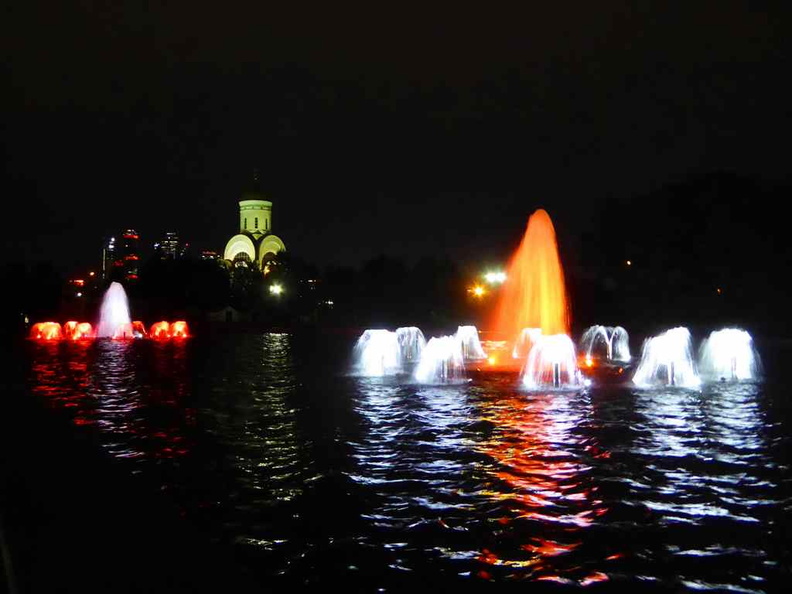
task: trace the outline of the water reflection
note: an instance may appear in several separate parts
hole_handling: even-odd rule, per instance
[[[221,357],[215,352],[211,363],[215,369],[205,369],[201,391],[205,396],[199,413],[203,429],[213,437],[215,472],[222,472],[223,491],[217,491],[219,513],[230,538],[263,551],[270,551],[290,545],[300,517],[295,502],[303,495],[307,487],[317,476],[307,439],[297,422],[298,405],[294,400],[298,382],[295,372],[292,338],[289,334],[268,333],[261,335],[242,336],[228,344]]]
[[[190,448],[190,440],[184,432],[185,419],[191,416],[191,411],[182,407],[181,401],[190,390],[186,366],[185,345],[178,343],[157,344],[148,342],[99,340],[91,342],[65,342],[33,345],[30,390],[55,407],[68,411],[74,424],[96,426],[102,447],[116,458],[170,458],[186,454]]]
[[[183,514],[262,573],[264,584],[343,585],[351,591],[480,585],[485,581],[547,581],[576,588],[595,583],[639,588],[654,585],[669,591],[696,589],[767,591],[788,576],[792,481],[789,464],[790,420],[786,386],[745,382],[705,384],[698,390],[664,388],[641,390],[628,386],[595,387],[579,392],[524,393],[518,389],[516,374],[477,372],[463,385],[421,386],[397,377],[371,378],[349,377],[337,353],[349,353],[332,342],[278,334],[216,336],[184,342],[116,341],[29,343],[29,390],[137,474],[148,477],[158,491],[174,498]]]
[[[490,567],[481,571],[484,577],[519,578],[586,584],[606,580],[606,575],[592,569],[601,565],[602,558],[581,555],[576,552],[582,545],[586,532],[608,508],[597,495],[597,487],[591,476],[591,460],[608,456],[585,431],[592,410],[588,394],[553,393],[524,395],[513,392],[505,396],[501,393],[492,394],[482,406],[483,419],[494,427],[490,437],[478,446],[493,460],[491,485],[484,493],[499,503],[498,525],[489,544],[481,553],[480,560]]]
[[[642,492],[633,500],[650,510],[653,522],[664,528],[663,547],[654,554],[668,560],[676,570],[675,576],[664,576],[691,588],[725,588],[736,580],[747,590],[767,588],[768,570],[774,571],[767,563],[767,531],[772,512],[784,503],[778,499],[778,474],[789,470],[779,467],[765,438],[768,424],[759,401],[760,385],[752,382],[707,384],[700,391],[680,390],[651,390],[635,392],[635,409],[643,418],[641,437],[636,440],[634,454],[646,468],[640,484]]]

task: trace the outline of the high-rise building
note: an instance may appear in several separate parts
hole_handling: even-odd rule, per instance
[[[115,236],[106,238],[103,244],[102,254],[101,277],[103,281],[107,281],[116,276],[113,272],[121,265],[117,263],[117,246]]]
[[[184,255],[185,247],[187,246],[182,245],[176,232],[166,232],[164,238],[160,241],[154,244],[155,253],[162,259],[175,259],[180,258]]]
[[[121,235],[121,247],[120,251],[123,259],[123,276],[126,281],[134,281],[138,279],[139,265],[139,236],[137,232],[131,229],[127,229]]]

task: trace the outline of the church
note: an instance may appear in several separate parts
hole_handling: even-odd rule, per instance
[[[229,239],[224,250],[223,258],[233,265],[239,265],[243,262],[247,264],[255,264],[262,272],[266,273],[268,269],[268,262],[281,252],[285,252],[286,248],[282,240],[272,233],[272,203],[258,188],[258,176],[254,175],[255,186],[243,192],[239,201],[239,232]]]

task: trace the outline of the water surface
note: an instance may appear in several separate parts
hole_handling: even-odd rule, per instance
[[[27,392],[54,413],[63,416],[111,460],[176,503],[182,515],[212,541],[226,547],[252,571],[265,589],[303,585],[381,591],[434,587],[554,585],[563,588],[653,587],[659,590],[773,591],[790,578],[789,538],[792,533],[792,485],[789,394],[771,354],[766,352],[767,381],[707,384],[699,389],[638,389],[629,385],[593,387],[577,391],[524,392],[513,374],[470,371],[470,383],[451,386],[419,386],[399,378],[361,378],[348,375],[354,335],[210,334],[179,342],[97,340],[92,343],[25,343]]]

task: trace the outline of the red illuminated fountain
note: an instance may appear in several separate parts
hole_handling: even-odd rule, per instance
[[[99,315],[99,320],[95,329],[89,322],[68,321],[62,325],[53,321],[35,323],[28,334],[31,339],[39,341],[56,341],[65,339],[74,341],[98,338],[107,338],[115,340],[145,338],[149,336],[157,339],[186,338],[190,336],[186,321],[164,322],[155,323],[148,333],[142,321],[134,321],[130,319],[128,302],[125,290],[120,283],[112,282],[104,294]]]
[[[560,260],[554,226],[547,212],[541,208],[530,215],[523,239],[508,265],[507,276],[490,325],[491,333],[487,350],[490,366],[496,369],[512,370],[523,369],[525,386],[536,387],[551,381],[552,385],[573,384],[577,382],[574,347],[569,339],[570,315],[563,270]]]
[[[529,217],[525,233],[519,246],[508,264],[507,279],[504,284],[490,324],[491,336],[495,341],[505,342],[504,350],[508,352],[508,357],[499,357],[495,364],[499,366],[521,365],[521,361],[515,359],[511,356],[518,343],[526,343],[526,336],[539,334],[544,335],[569,334],[569,309],[563,270],[559,256],[554,226],[547,212],[540,208]],[[527,343],[519,354],[520,359],[526,354],[531,345]]]

